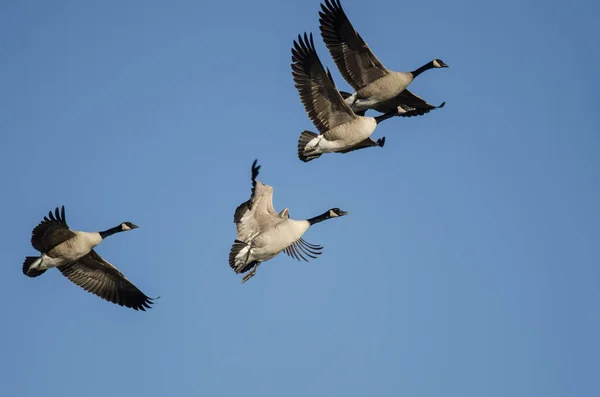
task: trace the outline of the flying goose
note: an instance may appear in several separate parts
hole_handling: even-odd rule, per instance
[[[305,255],[313,259],[322,253],[323,247],[306,242],[302,237],[309,227],[319,222],[348,214],[338,208],[333,208],[318,216],[305,220],[294,220],[289,218],[289,209],[285,209],[278,214],[274,209],[272,202],[273,188],[260,182],[256,179],[260,168],[255,160],[252,165],[251,175],[252,185],[251,198],[237,207],[234,214],[234,221],[237,231],[237,238],[232,246],[229,256],[229,265],[237,274],[249,272],[242,278],[242,284],[254,276],[260,263],[272,259],[282,251],[291,257],[308,261]]]
[[[411,72],[399,72],[388,70],[377,58],[349,21],[341,5],[340,0],[326,0],[321,6],[323,10],[319,12],[321,35],[332,57],[344,79],[357,91],[353,94],[343,93],[345,101],[357,114],[362,114],[369,109],[374,109],[382,113],[386,113],[400,106],[404,111],[399,115],[406,116],[422,115],[434,109],[443,107],[445,102],[438,106],[431,105],[406,89],[413,80],[422,73],[433,68],[448,68],[446,64],[438,58]]]
[[[139,227],[129,222],[124,222],[112,228],[99,232],[72,231],[66,221],[64,205],[60,211],[57,207],[53,215],[51,210],[38,226],[33,229],[31,241],[33,248],[40,252],[41,256],[37,257],[27,256],[23,265],[23,273],[31,278],[39,276],[49,269],[55,267],[72,282],[86,290],[110,302],[134,309],[143,311],[151,305],[153,299],[148,297],[127,279],[118,269],[98,255],[92,248],[98,245],[107,237],[117,233],[131,230]]]
[[[356,115],[345,102],[335,86],[329,70],[325,71],[316,51],[311,33],[310,40],[305,32],[303,40],[300,34],[292,49],[292,74],[302,102],[309,117],[320,133],[319,135],[309,131],[302,132],[299,138],[298,147],[298,156],[302,161],[307,162],[319,157],[324,153],[344,153],[368,147],[376,146],[383,147],[385,143],[385,138],[375,141],[370,138],[378,123],[399,114],[397,110],[375,117],[365,117]]]

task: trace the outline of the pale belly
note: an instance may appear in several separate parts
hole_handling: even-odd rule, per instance
[[[252,243],[253,247],[250,254],[251,260],[256,260],[262,262],[271,259],[279,254],[279,253],[302,237],[304,233],[308,228],[308,221],[305,226],[301,221],[296,221],[290,220],[288,225],[287,221],[283,225],[275,227],[271,230],[256,236]]]
[[[317,145],[318,150],[323,153],[343,151],[350,148],[370,137],[375,130],[377,125],[373,117],[359,117],[355,123],[337,126],[323,135]]]
[[[382,104],[389,101],[394,98],[407,88],[412,81],[410,75],[403,73],[392,73],[377,80],[360,90],[354,95],[346,99],[346,102],[354,103],[352,107],[353,111],[365,111],[369,109],[373,109]]]
[[[88,241],[91,239],[87,236],[79,236],[69,240],[60,244],[50,251],[42,256],[42,267],[48,268],[61,266],[78,260],[82,257],[88,254],[95,245],[95,241]]]

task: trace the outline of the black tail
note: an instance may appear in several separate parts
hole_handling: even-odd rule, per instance
[[[310,161],[317,158],[321,156],[321,153],[310,154],[306,154],[305,150],[306,146],[310,141],[318,136],[316,133],[309,131],[303,131],[299,137],[298,146],[298,156],[301,161],[306,162]]]
[[[30,267],[34,264],[33,263],[39,259],[39,257],[33,257],[27,256],[23,264],[23,274],[25,275],[33,278],[38,276],[44,273],[47,269],[40,270],[32,269],[30,271]]]
[[[246,264],[243,268],[238,271],[235,265],[235,259],[239,252],[244,248],[248,246],[248,244],[239,240],[235,240],[235,241],[231,248],[229,256],[229,263],[231,268],[238,273],[244,273],[248,271],[260,262],[254,261]]]

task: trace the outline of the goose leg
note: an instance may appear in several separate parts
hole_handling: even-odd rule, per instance
[[[242,280],[242,284],[246,282],[255,275],[258,267],[260,263],[257,263],[250,272],[245,275]]]

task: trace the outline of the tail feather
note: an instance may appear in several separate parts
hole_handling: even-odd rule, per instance
[[[245,258],[250,248],[248,244],[238,240],[235,241],[231,248],[229,256],[229,264],[232,269],[237,273],[244,273],[248,271],[260,262],[254,261],[244,264]],[[237,265],[241,263],[241,266]]]
[[[319,135],[315,133],[310,131],[303,131],[299,137],[298,146],[298,156],[301,161],[306,162],[310,161],[317,158],[321,156],[321,153],[316,153],[308,154],[306,151],[306,147],[308,143]]]
[[[27,256],[23,264],[23,274],[25,275],[33,278],[38,276],[44,273],[47,269],[41,269],[43,270],[35,269],[35,268],[41,261],[41,257],[33,257]]]

